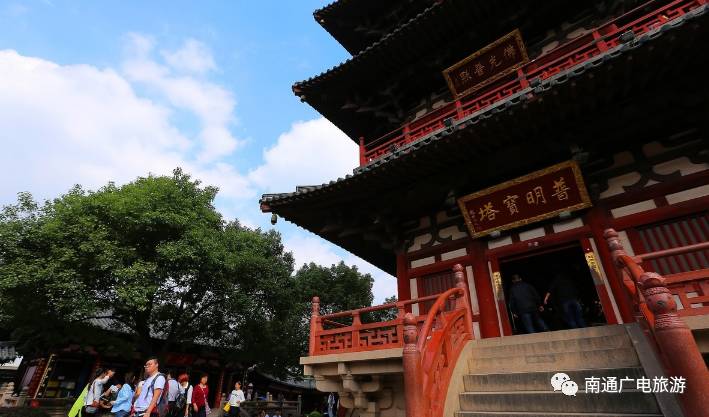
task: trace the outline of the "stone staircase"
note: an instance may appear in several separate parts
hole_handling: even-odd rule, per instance
[[[637,341],[632,339],[623,325],[616,325],[478,340],[471,343],[471,351],[467,352],[468,364],[468,373],[463,376],[463,390],[459,394],[459,408],[454,417],[510,417],[514,416],[537,417],[547,416],[562,417],[659,417],[663,415],[655,395],[636,390],[635,379],[646,375],[637,352]],[[633,382],[623,384],[623,393],[585,393],[585,378],[594,376],[600,379],[604,377],[632,378]],[[550,382],[553,375],[559,372],[566,373],[579,387],[575,396],[568,396],[559,391],[554,391]]]

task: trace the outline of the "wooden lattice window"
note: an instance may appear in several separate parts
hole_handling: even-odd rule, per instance
[[[418,297],[423,297],[442,293],[455,286],[454,275],[450,270],[431,274],[420,277],[421,285],[418,287],[422,290]],[[420,314],[425,314],[433,305],[435,301],[428,301],[419,307]],[[446,311],[450,311],[453,310],[455,305],[453,301],[449,301],[446,306]]]
[[[653,252],[705,242],[709,241],[709,212],[704,212],[664,222],[643,226],[636,228],[640,248],[635,248],[637,254]],[[709,251],[705,250],[680,255],[668,256],[647,261],[649,269],[664,275],[667,275],[709,268]]]

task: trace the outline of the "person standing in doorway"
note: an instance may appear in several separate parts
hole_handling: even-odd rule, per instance
[[[510,307],[514,318],[521,318],[522,323],[527,333],[534,333],[537,331],[547,331],[549,330],[546,324],[539,314],[543,309],[541,302],[541,298],[538,293],[532,285],[523,281],[519,274],[512,274],[512,285],[509,292],[510,296]]]
[[[577,287],[569,278],[562,274],[556,274],[554,280],[544,298],[544,304],[547,305],[550,296],[561,309],[563,315],[563,319],[570,328],[581,328],[586,327],[581,305],[578,298],[579,294]]]
[[[164,389],[166,389],[166,379],[164,375],[159,372],[159,363],[157,358],[154,357],[147,360],[144,367],[145,371],[145,379],[134,403],[135,417],[149,417],[155,411]]]
[[[202,374],[198,385],[194,387],[191,400],[192,400],[192,406],[195,417],[206,417],[209,413],[208,397],[209,393],[209,389],[207,385],[208,378],[208,374]]]

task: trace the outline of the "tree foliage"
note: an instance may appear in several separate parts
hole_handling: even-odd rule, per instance
[[[100,349],[127,349],[121,342],[146,354],[163,353],[195,343],[217,347],[243,363],[257,363],[274,372],[296,365],[298,356],[307,351],[307,320],[310,298],[316,293],[329,302],[325,309],[347,309],[371,305],[372,278],[342,264],[326,268],[310,264],[293,274],[293,256],[286,251],[277,232],[243,227],[238,221],[226,222],[212,205],[218,189],[204,186],[177,168],[171,176],[147,176],[122,186],[109,184],[95,192],[88,192],[77,186],[64,195],[40,206],[28,193],[20,194],[17,203],[3,208],[0,215],[0,327],[12,329],[20,351],[29,354],[72,343],[88,343]],[[108,333],[97,330],[96,325],[112,328]]]

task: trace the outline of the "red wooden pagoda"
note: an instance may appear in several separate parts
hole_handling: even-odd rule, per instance
[[[333,242],[397,277],[398,303],[322,316],[314,299],[309,354],[300,361],[322,390],[340,393],[341,404],[359,416],[640,415],[709,416],[709,376],[706,365],[709,341],[709,89],[706,79],[709,11],[705,0],[603,0],[592,2],[546,1],[390,0],[339,0],[315,12],[315,19],[353,55],[348,61],[292,87],[294,92],[359,144],[360,164],[351,175],[317,186],[300,187],[293,193],[263,195],[260,207]],[[544,297],[556,275],[565,276],[575,284],[587,327],[573,330],[553,298],[541,314],[551,331],[523,336],[525,327],[510,306],[511,277],[518,274]],[[549,385],[549,377],[561,371],[577,383],[579,392],[570,397]],[[588,378],[637,382],[630,390],[595,392]],[[396,320],[367,323],[368,311],[396,309]],[[686,386],[663,389],[665,381],[686,381]],[[649,393],[643,380],[656,384]]]

